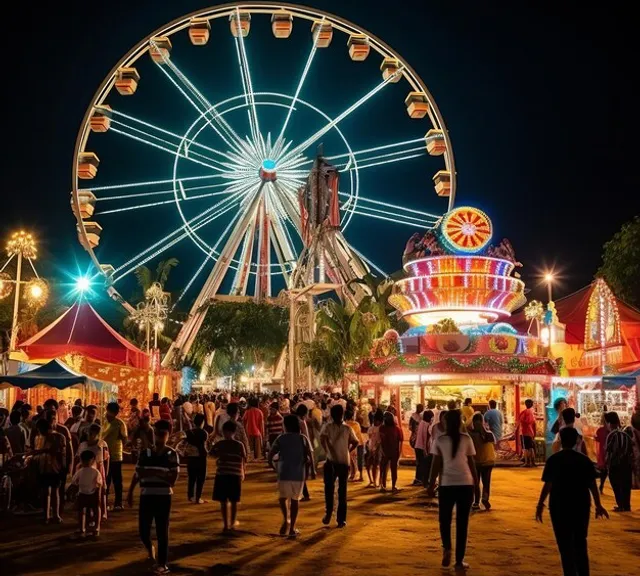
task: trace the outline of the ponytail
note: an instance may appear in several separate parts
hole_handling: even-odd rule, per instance
[[[450,410],[445,413],[446,434],[452,439],[452,458],[455,458],[458,450],[461,438],[461,434],[460,430],[461,426],[461,414],[459,410]]]

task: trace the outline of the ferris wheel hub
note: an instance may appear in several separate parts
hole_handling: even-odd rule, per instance
[[[267,182],[271,182],[275,181],[277,177],[276,170],[276,162],[271,159],[264,159],[260,167],[259,174],[262,181]]]

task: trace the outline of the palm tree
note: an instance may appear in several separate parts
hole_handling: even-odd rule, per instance
[[[146,266],[141,266],[135,269],[134,273],[137,279],[138,284],[142,291],[142,297],[140,301],[144,300],[145,295],[154,283],[158,283],[163,289],[171,272],[179,263],[178,258],[171,258],[159,262],[154,275],[152,270]],[[138,346],[143,346],[146,340],[146,336],[144,330],[140,330],[136,323],[128,316],[123,321],[126,338]],[[171,344],[172,340],[170,337],[160,332],[158,335],[158,344],[159,348],[164,350]]]

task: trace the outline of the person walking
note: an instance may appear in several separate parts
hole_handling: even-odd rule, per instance
[[[613,489],[617,505],[613,510],[617,512],[631,512],[631,496],[632,476],[633,450],[631,437],[622,430],[619,415],[615,412],[608,412],[605,416],[609,433],[606,442],[606,461],[611,485]]]
[[[463,424],[468,429],[472,427],[472,419],[475,412],[473,407],[471,398],[465,398],[463,405],[461,409],[461,413]]]
[[[343,422],[344,410],[342,404],[334,404],[331,408],[331,421],[326,424],[321,434],[321,443],[327,457],[323,470],[324,478],[325,506],[325,514],[322,521],[326,526],[330,523],[334,507],[335,482],[338,481],[338,495],[337,524],[338,528],[346,527],[347,507],[347,484],[350,460],[350,452],[357,447],[358,441],[352,429]]]
[[[187,460],[188,483],[187,487],[188,497],[188,501],[198,504],[203,504],[206,502],[201,498],[207,471],[207,453],[206,444],[208,436],[204,429],[205,421],[205,416],[201,413],[197,413],[194,418],[194,428],[186,432],[185,445],[185,453]]]
[[[299,502],[303,496],[303,492],[308,465],[312,462],[311,448],[308,438],[301,433],[300,420],[296,415],[290,414],[284,418],[284,426],[285,432],[274,441],[268,456],[269,465],[273,466],[274,460],[277,456],[278,487],[280,508],[283,516],[283,522],[279,532],[282,537],[288,533],[290,538],[295,538],[299,533],[296,527],[299,508]]]
[[[127,439],[127,430],[125,422],[118,417],[120,407],[117,402],[109,402],[106,408],[106,423],[102,430],[102,439],[106,442],[109,452],[110,457],[107,477],[106,482],[106,496],[108,502],[111,486],[113,483],[114,495],[114,500],[113,511],[122,510],[123,481],[122,474],[123,452],[123,444]]]
[[[431,429],[434,416],[433,411],[429,410],[425,410],[422,414],[422,419],[418,428],[415,447],[416,453],[416,457],[419,463],[418,477],[422,486],[427,487],[428,483],[428,477],[432,461],[432,455],[430,454],[431,438]]]
[[[518,421],[516,434],[519,432],[522,437],[523,442],[524,462],[523,467],[535,467],[535,416],[533,410],[534,403],[530,398],[525,401],[525,408],[518,417]]]
[[[489,408],[484,415],[484,420],[495,439],[497,444],[502,439],[503,433],[504,418],[502,412],[497,409],[497,402],[494,400],[489,400]]]
[[[402,449],[402,444],[404,439],[402,430],[395,422],[394,415],[390,412],[385,412],[383,420],[383,425],[379,428],[381,445],[381,459],[380,474],[381,492],[387,492],[386,485],[387,471],[390,467],[391,472],[392,492],[398,492],[397,484],[398,468],[398,464]]]
[[[492,472],[495,464],[496,455],[495,452],[495,439],[492,432],[485,430],[482,414],[476,413],[472,419],[472,427],[469,432],[473,442],[476,453],[474,458],[477,472],[474,488],[474,503],[472,507],[473,510],[479,510],[481,501],[486,510],[491,510],[490,497],[490,489]],[[480,489],[480,481],[482,481],[482,493]]]
[[[424,404],[416,404],[416,411],[411,416],[409,422],[409,430],[410,434],[409,443],[415,454],[416,463],[415,464],[415,476],[412,484],[415,486],[423,483],[420,477],[422,458],[418,453],[418,449],[416,447],[416,443],[419,425],[422,421],[422,415],[424,411]]]
[[[249,407],[244,414],[242,421],[248,437],[249,447],[255,460],[260,460],[262,457],[262,450],[265,434],[264,417],[262,412],[258,406],[258,398],[254,396],[249,398],[248,403]]]
[[[155,446],[146,449],[141,452],[129,490],[127,499],[129,506],[133,507],[133,495],[136,484],[140,483],[139,525],[139,532],[140,538],[148,553],[150,559],[155,562],[154,571],[156,575],[162,575],[170,573],[167,565],[169,542],[169,527],[173,488],[179,474],[179,458],[176,451],[166,446],[169,435],[169,423],[165,420],[159,420],[155,427]],[[155,525],[157,544],[157,555],[151,539],[151,527],[155,520]]]
[[[606,412],[603,412],[601,419],[601,426],[596,430],[595,437],[597,445],[597,470],[600,478],[599,487],[599,491],[602,496],[605,484],[608,474],[606,459],[606,445],[609,432],[606,422]]]
[[[536,520],[542,523],[546,497],[550,494],[549,511],[553,529],[561,559],[564,576],[589,576],[589,564],[587,538],[591,503],[590,492],[593,498],[596,508],[595,516],[608,518],[608,513],[601,505],[599,493],[597,488],[595,467],[588,457],[574,449],[578,438],[578,433],[574,428],[566,427],[560,430],[561,451],[551,455],[545,465],[542,477],[543,484],[536,511]]]
[[[455,566],[456,570],[466,570],[470,566],[464,561],[466,550],[469,518],[474,496],[474,487],[476,483],[477,473],[474,459],[475,451],[470,435],[461,433],[462,418],[459,410],[448,410],[444,415],[446,432],[438,437],[433,446],[431,451],[434,456],[430,474],[429,493],[433,493],[436,481],[440,476],[440,483],[438,492],[439,506],[439,521],[443,550],[442,567],[448,567],[451,562],[452,550],[451,529],[453,508],[456,507],[456,535]]]

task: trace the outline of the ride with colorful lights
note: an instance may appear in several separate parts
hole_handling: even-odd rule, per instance
[[[558,367],[538,338],[528,334],[520,334],[504,320],[525,303],[524,284],[515,270],[521,266],[509,241],[505,239],[492,246],[492,223],[485,213],[473,207],[458,207],[446,213],[436,226],[425,234],[414,234],[407,243],[403,256],[405,278],[397,281],[389,301],[410,327],[403,335],[391,330],[373,344],[370,356],[362,359],[353,369],[361,393],[382,405],[395,403],[398,414],[402,414],[404,424],[418,403],[441,407],[471,397],[474,410],[485,411],[490,400],[495,400],[505,416],[506,433],[501,452],[504,458],[516,458],[517,448],[514,425],[518,414],[524,409],[524,399],[531,398],[536,401],[537,436],[544,438],[545,423],[544,396]],[[540,439],[539,452],[544,453],[544,440]]]

